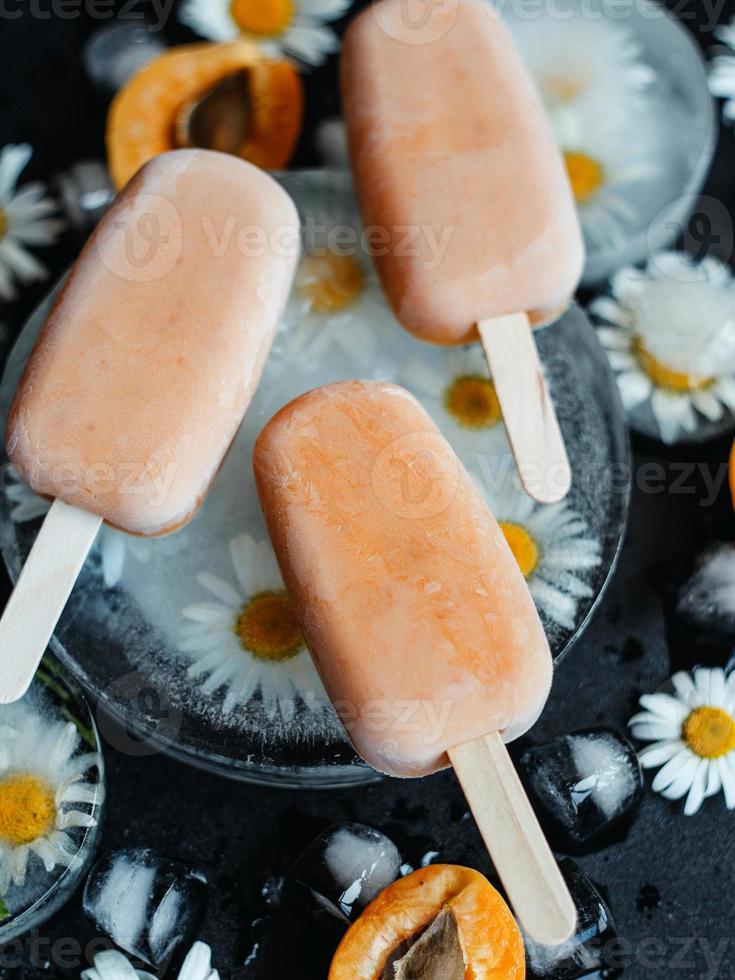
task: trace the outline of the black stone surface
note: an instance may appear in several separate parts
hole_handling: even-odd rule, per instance
[[[407,860],[416,863],[425,851],[439,851],[439,859],[472,865],[489,873],[490,867],[453,776],[445,772],[419,782],[386,781],[350,792],[283,791],[232,783],[144,751],[131,754],[127,739],[114,737],[107,751],[109,802],[104,847],[146,846],[205,869],[211,883],[210,906],[200,935],[213,946],[216,967],[228,978],[242,960],[246,926],[259,912],[259,882],[265,875],[282,873],[315,833],[337,819],[359,820],[383,829],[401,845]],[[641,692],[655,691],[675,669],[699,662],[725,663],[727,650],[700,646],[671,619],[671,593],[695,552],[714,539],[733,537],[733,520],[724,477],[728,446],[723,444],[667,452],[636,445],[633,499],[627,538],[615,578],[588,631],[559,668],[548,709],[529,737],[539,741],[576,729],[604,724],[623,731]],[[650,778],[640,813],[625,839],[578,861],[609,900],[622,939],[614,955],[630,980],[652,977],[721,980],[735,977],[735,919],[734,816],[725,810],[721,796],[707,801],[696,818],[683,818],[680,804],[671,804],[650,792]],[[102,156],[104,107],[83,76],[79,56],[84,37],[101,22],[89,15],[117,5],[83,0],[1,0],[0,5],[0,144],[28,140],[36,151],[27,176],[48,180],[62,167],[85,156]],[[78,975],[95,936],[77,897],[37,935],[2,953],[2,976]],[[723,131],[707,194],[731,208],[734,198],[735,141],[731,132]],[[311,120],[332,113],[337,104],[335,61],[307,77],[307,101]],[[676,10],[704,48],[712,44],[713,6],[677,0]],[[0,309],[12,336],[47,288],[43,284],[23,291],[20,302]],[[75,243],[66,240],[43,256],[56,275],[74,257]],[[715,253],[731,259],[732,235],[714,223]],[[300,165],[316,162],[308,128],[296,161]],[[171,15],[164,32],[172,42],[190,38]],[[691,225],[690,242],[711,234],[701,222]],[[716,501],[708,500],[707,478],[720,481]],[[716,9],[722,23],[735,11],[733,2]],[[153,3],[124,3],[128,11],[152,10]]]

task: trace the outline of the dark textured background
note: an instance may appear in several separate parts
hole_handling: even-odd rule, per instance
[[[110,747],[107,752],[109,803],[103,846],[147,845],[205,868],[211,880],[209,911],[200,935],[214,946],[215,963],[226,976],[241,961],[244,928],[257,911],[257,876],[281,870],[315,832],[331,821],[349,818],[375,824],[394,836],[413,860],[428,849],[439,851],[442,859],[488,870],[487,861],[452,775],[444,773],[420,782],[387,781],[349,792],[281,791],[233,783],[185,767],[162,756],[132,757]],[[675,669],[701,660],[724,663],[726,650],[706,648],[685,635],[667,612],[667,598],[695,551],[714,538],[732,536],[731,510],[724,488],[715,506],[704,506],[701,479],[688,479],[688,492],[673,492],[679,464],[705,463],[715,474],[726,460],[726,444],[664,452],[653,447],[635,446],[635,488],[626,542],[615,578],[589,629],[558,670],[551,701],[530,737],[539,740],[586,726],[605,724],[623,730],[640,693],[656,690]],[[735,944],[733,815],[726,812],[721,796],[707,802],[696,818],[684,819],[681,808],[647,792],[638,817],[626,839],[579,861],[608,896],[624,941],[625,977],[708,978],[735,978]],[[26,175],[48,180],[62,167],[85,156],[102,156],[105,106],[86,80],[79,61],[83,41],[96,24],[87,15],[34,17],[26,0],[18,2],[25,15],[11,22],[0,15],[0,144],[28,140],[36,152]],[[335,60],[306,78],[310,122],[332,113],[337,106]],[[724,131],[706,193],[730,206],[735,198],[733,135]],[[84,943],[95,934],[82,915],[78,896],[42,932],[42,940],[74,937]],[[677,7],[704,49],[712,44],[710,9],[690,1]],[[13,335],[47,287],[24,289],[21,302],[0,310]],[[67,240],[43,256],[56,275],[74,256],[75,244]],[[296,163],[315,163],[310,126],[304,135]],[[171,17],[165,32],[168,41],[182,41],[191,37]],[[664,467],[665,481],[645,487],[653,472],[643,467],[652,461]],[[66,951],[69,976],[79,975],[74,954]],[[52,0],[35,0],[36,14],[48,11]],[[730,242],[722,241],[719,250],[728,259]],[[40,960],[49,959],[50,945],[42,946]],[[6,0],[0,11],[17,9],[12,0]],[[720,15],[720,23],[730,17],[730,3]],[[24,958],[30,964],[35,958],[29,945]]]

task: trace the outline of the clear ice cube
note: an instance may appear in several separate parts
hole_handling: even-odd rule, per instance
[[[267,879],[263,888],[264,914],[252,922],[246,945],[247,952],[242,967],[235,972],[235,976],[255,980],[324,980],[328,973],[333,956],[349,924],[347,918],[329,901],[299,881],[281,877],[272,877]]]
[[[191,942],[204,912],[208,880],[203,872],[162,856],[145,847],[108,852],[95,864],[87,880],[83,898],[83,909],[100,930],[107,935],[123,950],[154,966],[166,963],[178,948]]]
[[[725,543],[711,548],[698,558],[696,570],[679,590],[676,610],[678,620],[696,635],[709,640],[735,643],[735,544]]]
[[[527,749],[520,758],[519,769],[538,816],[552,840],[560,849],[573,853],[584,853],[600,846],[631,816],[642,792],[643,777],[635,749],[628,740],[609,728],[595,728],[563,736],[544,744]]]
[[[568,858],[560,861],[560,868],[576,906],[578,920],[576,933],[572,939],[557,947],[540,946],[525,936],[528,980],[576,980],[583,977],[603,976],[609,978],[617,975],[622,969],[617,933],[612,913],[596,887],[573,860]]]
[[[394,842],[374,828],[358,823],[343,823],[330,826],[316,838],[289,869],[288,876],[301,882],[331,902],[349,918],[357,915],[385,888],[400,876],[402,859]]]

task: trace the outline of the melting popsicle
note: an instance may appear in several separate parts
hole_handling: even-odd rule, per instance
[[[548,696],[552,672],[549,647],[526,583],[497,523],[458,458],[418,402],[407,391],[387,383],[351,381],[317,389],[288,404],[265,426],[254,447],[254,466],[259,495],[273,544],[306,638],[324,683],[358,752],[376,769],[395,776],[418,777],[453,763],[510,896],[529,933],[540,942],[562,941],[575,925],[573,907],[501,741],[521,736],[538,718]]]
[[[197,511],[235,435],[257,385],[289,291],[298,256],[299,220],[292,200],[266,173],[232,156],[201,150],[181,150],[160,156],[142,168],[120,195],[80,255],[35,345],[11,407],[6,432],[8,455],[28,485],[55,500],[0,622],[0,701],[11,701],[23,695],[102,519],[135,535],[162,535],[185,525]]]
[[[528,492],[543,503],[561,499],[568,491],[572,476],[529,326],[553,321],[568,306],[583,270],[583,244],[567,174],[539,96],[497,11],[484,0],[445,0],[417,19],[403,0],[381,0],[356,17],[345,37],[342,55],[342,87],[351,158],[365,228],[383,287],[397,319],[422,340],[445,345],[467,343],[480,337],[485,348],[520,474]]]

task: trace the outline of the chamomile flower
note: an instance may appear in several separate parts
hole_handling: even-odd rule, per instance
[[[695,432],[699,417],[714,422],[722,418],[726,408],[735,411],[735,285],[728,267],[712,257],[697,263],[683,253],[667,252],[653,256],[645,269],[624,268],[612,278],[609,295],[596,299],[589,308],[601,325],[597,332],[616,377],[623,404],[632,423],[643,406],[649,406],[662,440],[672,444],[681,433]]]
[[[435,366],[424,357],[416,357],[403,366],[401,381],[422,403],[463,461],[472,465],[478,456],[494,455],[509,452],[498,399],[481,346],[477,344],[465,347],[451,348],[443,351]]]
[[[338,37],[325,23],[341,17],[348,9],[352,0],[184,0],[179,15],[182,22],[202,36],[214,41],[229,41],[245,36],[258,43],[266,55],[276,58],[289,55],[310,66],[317,66],[338,49]]]
[[[351,182],[344,172],[327,173],[323,193],[302,203],[302,253],[286,315],[287,326],[285,356],[289,362],[300,367],[322,370],[325,364],[343,359],[373,361],[379,358],[380,348],[373,321],[372,308],[378,295],[373,268],[352,195]],[[296,194],[300,188],[294,184]]]
[[[631,105],[639,103],[656,78],[655,70],[644,61],[643,47],[637,37],[623,25],[606,18],[592,19],[577,15],[560,22],[544,18],[531,20],[511,18],[510,24],[526,62],[537,84],[548,110],[552,113],[561,108],[576,107],[595,114],[624,115]]]
[[[505,466],[492,480],[492,489],[488,489],[488,480],[477,477],[476,481],[496,518],[526,580],[539,611],[550,621],[565,629],[574,629],[580,600],[592,597],[593,591],[586,579],[587,573],[601,563],[600,545],[590,534],[586,522],[564,502],[548,506],[539,506],[517,486],[514,474]]]
[[[129,535],[103,524],[98,534],[96,543],[99,548],[103,578],[106,588],[113,588],[118,584],[124,571],[126,557],[129,553],[142,562],[149,560],[154,543],[149,540]],[[15,523],[20,524],[36,520],[47,513],[50,507],[50,501],[36,494],[19,476],[14,467],[8,466],[6,472],[5,492],[10,504],[10,518]],[[170,539],[166,539],[167,546]]]
[[[94,955],[93,966],[81,972],[81,980],[155,980],[154,976],[146,971],[136,970],[124,954],[117,950],[104,950]],[[192,946],[182,964],[176,980],[219,980],[219,972],[211,966],[211,947],[198,940]]]
[[[293,321],[288,336],[287,358],[291,361],[321,365],[327,361],[333,348],[352,359],[358,351],[366,361],[376,356],[376,338],[361,312],[366,294],[372,280],[372,274],[368,258],[355,247],[343,251],[324,248],[304,252],[297,270],[290,313]]]
[[[557,138],[566,166],[585,238],[591,252],[622,245],[631,228],[635,228],[639,221],[639,212],[631,198],[631,194],[639,194],[658,180],[662,170],[641,131],[623,134],[608,123],[602,124],[590,114],[568,109],[557,113],[553,120]]]
[[[735,810],[735,671],[726,674],[724,670],[699,668],[690,673],[682,671],[671,677],[673,694],[659,693],[641,696],[639,704],[645,709],[630,720],[629,725],[635,738],[652,743],[638,754],[643,769],[661,768],[652,782],[652,789],[670,800],[679,800],[686,796],[684,814],[689,816],[698,812],[704,799],[723,791],[727,809]]]
[[[722,112],[723,118],[726,122],[735,124],[735,18],[728,25],[720,26],[715,32],[715,36],[723,43],[723,47],[717,50],[710,64],[708,79],[710,91],[714,96],[724,100]]]
[[[204,678],[200,688],[206,695],[223,689],[225,712],[246,704],[259,692],[264,709],[271,719],[279,713],[285,721],[294,715],[296,697],[308,702],[325,699],[323,688],[313,665],[270,544],[266,541],[258,542],[246,533],[230,541],[230,552],[236,584],[205,571],[196,578],[211,598],[185,607],[181,612],[185,622],[178,646],[193,661],[187,673],[193,678]]]
[[[70,722],[49,723],[22,705],[16,710],[17,718],[12,737],[4,739],[0,770],[0,895],[5,895],[12,885],[23,887],[31,863],[41,863],[48,874],[57,866],[70,866],[78,847],[71,836],[75,828],[95,827],[96,820],[92,813],[99,798],[99,788],[85,781],[85,773],[101,764],[97,754],[79,754],[80,739],[76,726]]]
[[[16,296],[15,281],[25,283],[46,278],[48,270],[28,251],[28,246],[42,246],[54,244],[63,226],[62,222],[49,217],[57,210],[56,204],[45,195],[45,186],[38,182],[28,183],[18,190],[17,181],[32,156],[32,148],[27,144],[5,146],[0,153],[0,298],[11,300]]]

